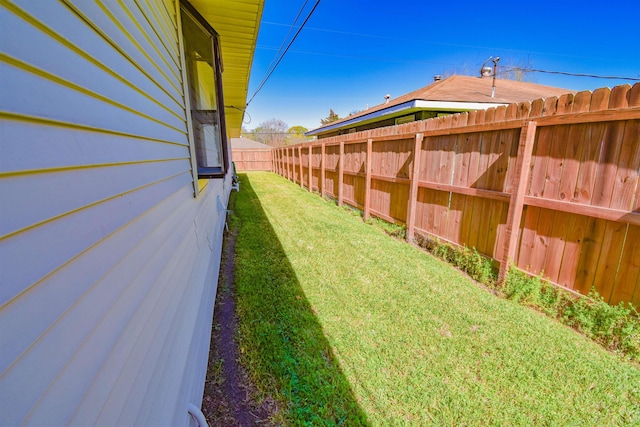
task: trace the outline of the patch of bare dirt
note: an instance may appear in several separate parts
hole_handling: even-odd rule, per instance
[[[237,323],[235,303],[234,268],[235,243],[237,231],[226,232],[215,306],[208,367],[202,406],[202,410],[210,426],[238,427],[259,426],[274,426],[273,416],[278,411],[276,403],[268,399],[258,403],[258,394],[244,368],[239,362],[239,351],[236,339]]]

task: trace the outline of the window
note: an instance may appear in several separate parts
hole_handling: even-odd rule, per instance
[[[181,20],[184,45],[184,55],[186,70],[186,80],[185,87],[188,93],[190,109],[191,123],[190,131],[193,137],[198,178],[216,178],[223,177],[228,169],[228,160],[221,78],[221,65],[218,38],[218,34],[188,2],[181,1]]]

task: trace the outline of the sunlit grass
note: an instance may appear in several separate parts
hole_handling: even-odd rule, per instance
[[[241,176],[241,192],[234,195],[234,226],[240,227],[236,247],[236,282],[243,361],[263,393],[276,399],[283,406],[276,421],[289,425],[523,425],[640,425],[640,368],[621,360],[568,328],[512,301],[499,299],[444,262],[398,240],[369,224],[272,173],[254,173]]]

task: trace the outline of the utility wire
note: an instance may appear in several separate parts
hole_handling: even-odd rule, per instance
[[[282,51],[291,33],[295,27],[295,25],[307,4],[309,0],[305,0],[303,4],[293,22],[292,22],[286,35],[283,39],[281,44],[268,67],[267,66],[267,71],[265,74],[269,72],[274,65],[278,56]]]
[[[530,54],[538,54],[548,56],[557,56],[565,58],[592,59],[598,59],[603,60],[606,58],[598,57],[587,57],[567,54],[566,52],[558,53],[543,51],[535,51],[492,46],[488,46],[471,44],[453,43],[423,39],[396,37],[386,35],[382,35],[343,31],[323,28],[311,27],[306,27],[308,30],[331,33],[340,34],[357,37],[363,37],[402,42],[408,42],[433,45],[455,47],[461,47],[490,50],[494,51],[499,50],[505,52],[518,52]],[[267,24],[277,26],[287,26],[288,24],[266,21],[262,21],[260,25]]]
[[[290,41],[287,46],[273,66],[267,73],[263,79],[254,93],[246,104],[247,108],[251,102],[260,91],[266,82],[270,77],[284,57],[291,46],[314,12],[319,4],[321,0],[317,0],[313,7],[293,37]]]
[[[500,74],[506,74],[511,71],[534,72],[563,75],[571,76],[584,77],[596,78],[605,79],[614,79],[636,81],[640,81],[640,78],[627,77],[615,76],[606,76],[589,74],[577,73],[572,73],[559,71],[555,71],[535,69],[515,67],[510,67],[510,68],[500,71]]]
[[[290,50],[290,52],[312,55],[342,58],[350,58],[355,59],[401,63],[424,64],[431,64],[444,65],[454,67],[459,64],[432,61],[416,60],[406,60],[393,58],[355,55],[340,54],[314,51]],[[614,79],[634,81],[640,81],[640,78],[616,76],[605,76],[589,74],[573,73],[557,71],[533,69],[517,67],[511,67],[504,69],[503,66],[498,67],[503,69],[497,72],[497,75],[505,75],[512,71],[537,72],[552,74],[558,74],[570,76],[598,78],[603,79]],[[259,46],[257,48],[268,50],[275,50],[275,47]]]

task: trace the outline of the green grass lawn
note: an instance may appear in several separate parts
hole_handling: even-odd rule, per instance
[[[532,426],[595,426],[640,425],[640,368],[605,350],[569,328],[516,303],[496,297],[447,264],[407,244],[392,238],[345,210],[306,191],[275,174],[259,172],[241,175],[241,192],[233,194],[231,226],[239,228],[236,244],[236,282],[240,348],[243,362],[263,394],[277,400],[282,408],[275,421],[288,425]]]

